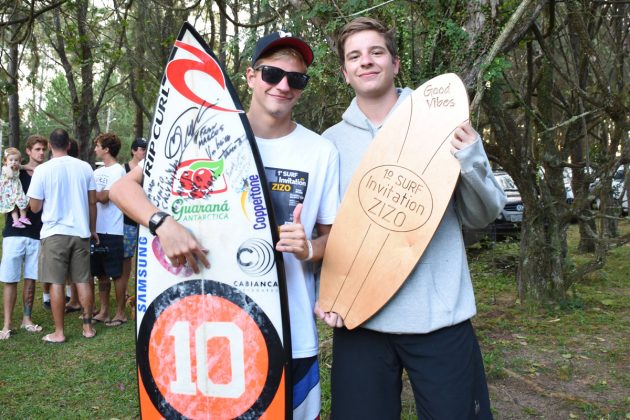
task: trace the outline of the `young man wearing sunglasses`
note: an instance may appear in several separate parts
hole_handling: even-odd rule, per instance
[[[280,229],[280,240],[276,248],[283,253],[288,290],[293,355],[294,407],[294,419],[313,419],[319,416],[320,406],[319,373],[317,358],[318,342],[313,310],[315,299],[315,282],[312,263],[322,260],[329,231],[334,220],[338,203],[338,154],[332,143],[292,120],[292,110],[308,83],[307,68],[313,61],[313,53],[309,46],[301,40],[283,32],[277,32],[259,39],[252,57],[252,65],[246,72],[247,82],[252,92],[251,103],[247,115],[253,130],[265,169],[276,219]],[[310,238],[313,229],[317,229],[317,239]]]
[[[324,313],[317,307],[317,315],[334,328],[331,390],[333,419],[387,419],[400,418],[401,410],[402,370],[407,371],[413,389],[418,417],[444,419],[492,419],[484,369],[479,346],[470,320],[476,312],[473,290],[460,225],[485,226],[495,218],[505,203],[504,193],[494,178],[479,135],[466,122],[455,130],[450,149],[461,165],[461,177],[438,229],[422,257],[401,288],[383,308],[361,326],[352,330],[343,328],[343,321],[336,313]],[[323,135],[334,142],[340,153],[341,193],[345,192],[357,167],[375,135],[388,117],[412,92],[410,88],[398,89],[394,84],[400,65],[393,32],[374,19],[362,17],[346,24],[339,33],[337,48],[345,81],[354,89],[356,96],[342,116],[342,121],[325,131]]]
[[[292,111],[308,83],[307,68],[313,61],[313,52],[305,42],[285,32],[276,32],[261,38],[256,44],[251,64],[246,73],[247,82],[252,92],[251,104],[247,115],[256,139],[268,180],[276,221],[280,227],[276,249],[283,253],[287,284],[291,330],[294,419],[313,419],[319,417],[320,407],[319,369],[317,360],[318,340],[313,310],[315,299],[315,281],[312,263],[320,261],[323,257],[328,234],[335,217],[338,204],[339,169],[338,154],[332,143],[292,120]],[[199,263],[209,267],[206,251],[191,233],[171,217],[166,217],[155,231],[167,256],[176,264],[187,262],[195,272],[199,272]],[[112,187],[110,197],[129,217],[148,227],[150,218],[159,210],[147,199],[142,187],[142,168],[138,166]],[[316,229],[317,237],[312,239],[312,232]]]

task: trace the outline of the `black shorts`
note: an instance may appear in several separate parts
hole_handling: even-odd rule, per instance
[[[91,246],[91,258],[90,262],[91,268],[91,272],[93,276],[107,276],[116,279],[122,275],[123,255],[123,235],[99,234],[100,245]]]
[[[352,330],[335,329],[333,339],[333,355],[331,385],[331,418],[335,420],[372,419],[400,419],[401,411],[402,369],[407,371],[413,391],[418,419],[492,419],[489,398],[481,353],[470,320],[459,324],[426,334],[387,334],[360,328]]]

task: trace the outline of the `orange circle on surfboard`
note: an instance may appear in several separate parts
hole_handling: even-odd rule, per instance
[[[235,418],[245,412],[256,401],[266,381],[268,369],[268,356],[264,338],[257,324],[242,308],[223,298],[210,295],[187,296],[166,309],[155,322],[149,346],[149,359],[154,380],[161,393],[179,413],[190,418],[200,418],[210,412],[221,413],[227,418]],[[185,348],[188,352],[186,356],[176,353],[179,348]]]
[[[283,359],[278,351],[282,348],[282,343],[272,324],[260,307],[242,292],[226,284],[209,280],[187,280],[166,290],[149,305],[138,331],[138,367],[147,395],[161,414],[168,418],[202,418],[213,412],[213,418],[241,418],[259,417],[264,414],[278,392],[283,372]]]

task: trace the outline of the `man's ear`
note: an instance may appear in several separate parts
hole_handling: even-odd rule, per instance
[[[400,68],[400,59],[398,56],[393,59],[394,72],[394,76],[397,76],[399,72]]]
[[[346,83],[347,84],[349,84],[349,82],[346,70],[345,70],[344,66],[340,66],[340,70],[343,76]]]
[[[246,80],[249,87],[249,88],[253,88],[254,80],[256,76],[256,72],[252,67],[248,67],[246,71]]]

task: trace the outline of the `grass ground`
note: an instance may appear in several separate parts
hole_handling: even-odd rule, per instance
[[[470,248],[469,254],[475,285],[479,312],[474,321],[484,355],[495,419],[630,419],[630,275],[630,245],[613,250],[606,268],[591,275],[587,284],[576,285],[567,301],[551,307],[535,308],[515,303],[515,278],[518,244],[502,243],[488,249]],[[97,325],[98,336],[92,341],[81,338],[81,323],[76,314],[66,314],[67,344],[53,345],[41,342],[43,334],[52,330],[52,318],[41,306],[41,287],[37,288],[33,319],[44,327],[44,333],[32,334],[19,330],[7,341],[0,341],[0,419],[129,419],[138,418],[137,388],[136,383],[134,326],[132,321],[114,329]],[[329,418],[329,374],[331,346],[330,330],[321,327],[321,355],[323,398],[323,418]],[[409,389],[405,386],[403,418],[415,418],[414,402]],[[21,301],[19,296],[12,326],[19,326]],[[630,222],[624,221],[621,228],[630,231]]]
[[[630,419],[630,280],[630,245],[612,250],[606,267],[590,276],[587,283],[578,285],[572,289],[567,300],[554,306],[540,308],[518,304],[516,296],[516,267],[518,260],[519,244],[514,242],[502,242],[488,248],[482,248],[478,245],[468,249],[470,266],[475,287],[478,313],[473,320],[483,353],[495,419]],[[329,329],[320,327],[320,338],[323,391],[323,418],[327,418],[329,407],[329,375],[332,341]],[[403,390],[403,419],[416,419],[414,399],[407,383]],[[578,260],[586,257],[577,255],[575,247],[577,241],[576,226],[572,226],[569,233],[572,259]],[[630,231],[630,223],[627,218],[620,226],[624,232]]]

